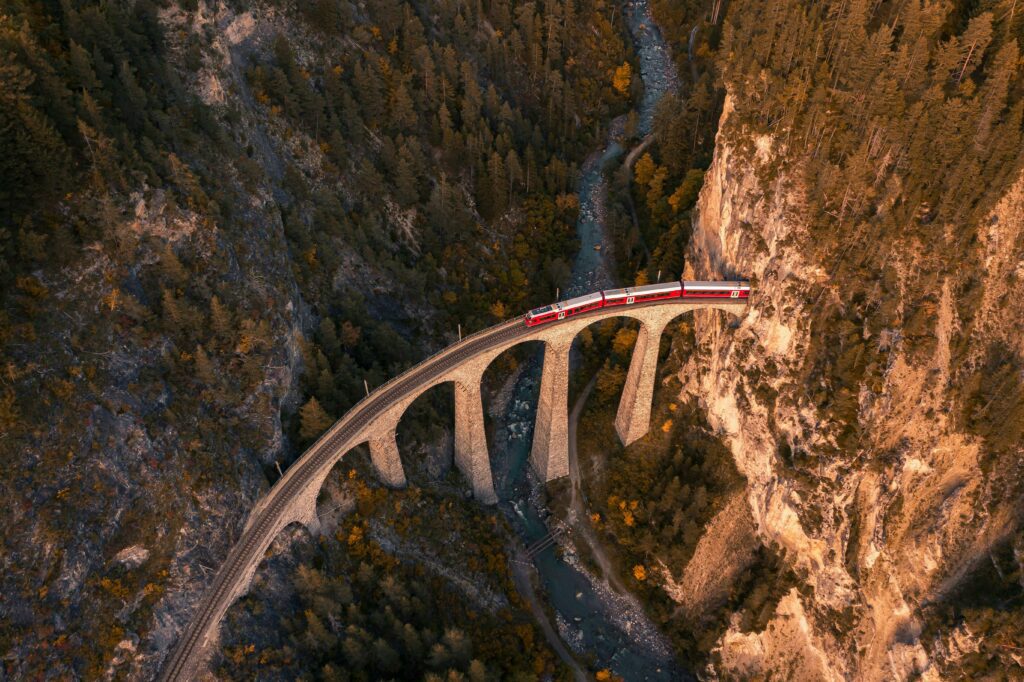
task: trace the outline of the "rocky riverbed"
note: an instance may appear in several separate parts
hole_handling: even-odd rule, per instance
[[[569,536],[564,534],[555,545],[533,556],[531,570],[535,571],[541,588],[539,597],[547,600],[555,614],[555,628],[543,628],[550,639],[556,630],[562,642],[551,641],[553,648],[573,651],[576,655],[592,657],[597,668],[606,668],[628,680],[666,680],[690,678],[687,672],[676,667],[669,643],[645,614],[641,604],[632,596],[619,594],[601,578],[591,573],[581,562]],[[548,535],[548,514],[539,497],[535,481],[528,485],[526,463],[530,448],[541,363],[538,355],[505,383],[491,412],[495,420],[495,478],[504,511],[512,521],[526,544]],[[593,152],[582,166],[576,187],[581,209],[576,228],[580,246],[563,298],[615,286],[613,256],[605,231],[607,188],[606,167],[621,158],[626,151],[620,142],[626,116],[611,120],[605,146]],[[623,10],[638,59],[644,91],[637,113],[639,138],[651,133],[656,106],[665,93],[678,92],[681,85],[668,47],[652,19],[647,0],[628,3]]]

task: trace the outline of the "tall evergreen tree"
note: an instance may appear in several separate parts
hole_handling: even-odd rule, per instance
[[[303,406],[300,410],[300,437],[307,441],[311,441],[317,438],[333,424],[334,420],[321,406],[319,402],[315,397],[311,397]]]

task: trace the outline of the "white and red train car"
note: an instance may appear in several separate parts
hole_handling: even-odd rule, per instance
[[[622,305],[629,305],[673,298],[700,299],[737,299],[745,301],[750,296],[750,286],[748,281],[674,281],[672,282],[655,284],[602,291],[562,301],[529,311],[524,318],[526,326],[534,326],[562,319],[597,309]]]

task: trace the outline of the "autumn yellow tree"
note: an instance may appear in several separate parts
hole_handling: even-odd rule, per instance
[[[506,307],[504,303],[500,301],[495,301],[489,308],[490,313],[498,320],[503,320],[506,315]]]
[[[606,402],[610,400],[618,393],[625,381],[625,370],[621,367],[606,361],[605,366],[597,373],[596,388],[597,394],[599,399]]]
[[[208,386],[213,386],[216,381],[216,371],[213,364],[202,345],[198,344],[193,357],[195,363],[196,375],[202,382]]]
[[[355,347],[359,342],[361,335],[361,328],[353,324],[345,319],[340,326],[339,337],[341,345],[349,349]]]
[[[640,187],[646,187],[655,174],[656,165],[652,157],[649,153],[644,153],[636,162],[634,166],[634,180]]]
[[[677,212],[689,208],[695,203],[703,182],[704,171],[698,169],[690,169],[679,186],[667,200],[672,209]]]
[[[657,166],[653,175],[648,184],[648,189],[646,198],[649,209],[654,212],[664,193],[664,186],[668,173],[668,169],[664,166]]]
[[[612,85],[616,91],[623,95],[628,94],[632,78],[632,71],[631,66],[628,62],[624,62],[623,64],[615,69],[612,81]]]
[[[624,327],[618,330],[614,337],[612,345],[614,352],[621,357],[627,357],[634,346],[637,336],[637,330]]]
[[[20,410],[16,402],[16,397],[14,391],[9,388],[0,397],[0,433],[9,433],[18,427],[20,422]]]

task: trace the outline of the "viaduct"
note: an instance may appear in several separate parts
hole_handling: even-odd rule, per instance
[[[396,428],[407,407],[429,389],[445,382],[454,383],[455,419],[454,460],[480,502],[496,503],[485,433],[481,389],[482,374],[495,358],[514,346],[531,341],[544,342],[543,368],[531,456],[532,467],[544,482],[568,475],[568,417],[569,355],[572,342],[585,327],[611,317],[638,319],[640,326],[615,423],[618,436],[626,446],[643,436],[649,428],[660,338],[667,324],[678,316],[699,309],[717,309],[740,315],[747,301],[731,299],[670,299],[642,304],[604,308],[546,324],[527,328],[521,316],[476,333],[442,350],[374,390],[327,430],[289,469],[252,510],[243,531],[203,597],[192,620],[166,662],[160,680],[189,680],[218,638],[219,625],[231,602],[245,593],[258,566],[277,533],[295,521],[314,529],[319,525],[316,510],[318,494],[333,466],[352,448],[368,442],[373,466],[383,483],[398,488],[407,483],[396,443]]]

